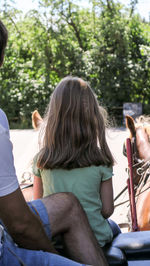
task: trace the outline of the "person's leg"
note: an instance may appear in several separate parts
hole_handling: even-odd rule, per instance
[[[5,232],[2,243],[0,244],[2,245],[0,251],[1,251],[0,258],[0,265],[6,266],[10,265],[21,266],[37,266],[41,265],[44,266],[83,266],[83,264],[78,263],[68,259],[55,254],[50,253],[41,251],[29,250],[21,248],[18,247],[12,240],[9,236],[9,234]]]
[[[97,266],[104,266],[108,265],[102,250],[99,245],[90,226],[86,215],[78,200],[76,198],[72,193],[57,193],[42,199],[41,200],[44,204],[47,210],[50,222],[51,231],[53,236],[60,234],[62,235],[65,246],[68,253],[68,257],[76,261]]]

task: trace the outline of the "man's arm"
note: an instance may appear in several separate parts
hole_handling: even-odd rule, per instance
[[[50,252],[57,253],[46,234],[39,218],[33,213],[32,212],[25,201],[21,191],[19,187],[15,192],[12,193],[2,197],[0,197],[0,217],[5,225],[9,233],[12,237],[15,242],[20,246],[24,248],[36,250],[41,250]]]
[[[31,211],[27,204],[19,187],[15,171],[13,155],[12,150],[12,145],[4,129],[0,125],[0,217],[5,225],[8,231],[16,243],[22,247],[30,249],[42,250],[52,252],[56,252],[51,243],[45,232],[41,222],[39,218]]]

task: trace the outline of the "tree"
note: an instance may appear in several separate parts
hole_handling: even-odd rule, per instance
[[[78,76],[89,81],[97,96],[99,101],[108,108],[109,114],[116,115],[115,108],[121,108],[124,102],[129,101],[133,102],[140,101],[146,106],[145,111],[149,112],[150,83],[149,79],[150,71],[149,57],[150,41],[150,24],[143,21],[139,16],[134,14],[135,5],[137,1],[131,1],[131,8],[124,11],[123,6],[114,0],[92,0],[92,6],[85,9],[79,7],[74,1],[66,0],[44,0],[38,1],[39,5],[39,9],[30,11],[25,15],[11,6],[11,1],[9,2],[5,0],[5,5],[1,11],[1,17],[8,29],[9,33],[9,38],[4,65],[0,73],[0,94],[1,92],[0,104],[7,114],[12,126],[12,122],[16,122],[26,127],[31,126],[31,114],[33,110],[38,108],[41,114],[43,114],[47,105],[50,96],[57,83],[66,75]],[[10,5],[6,10],[6,3]]]

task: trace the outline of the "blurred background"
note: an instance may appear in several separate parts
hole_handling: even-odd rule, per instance
[[[78,76],[88,81],[95,92],[101,105],[106,107],[110,118],[114,126],[122,125],[123,121],[123,107],[124,103],[142,104],[142,113],[146,114],[150,114],[150,23],[149,15],[150,9],[150,4],[149,0],[142,1],[134,0],[127,1],[103,0],[83,1],[55,0],[16,1],[10,0],[0,0],[0,18],[8,28],[9,34],[9,38],[4,65],[0,71],[0,105],[6,113],[8,117],[11,129],[16,128],[31,128],[31,115],[33,110],[36,109],[43,115],[51,94],[57,83],[64,77],[68,75]]]

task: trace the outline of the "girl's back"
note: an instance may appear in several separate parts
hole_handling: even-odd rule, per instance
[[[106,181],[112,177],[112,172],[111,168],[106,167],[102,166],[93,166],[82,168],[78,168],[70,170],[62,169],[55,169],[51,170],[49,169],[45,169],[41,171],[37,168],[35,163],[33,171],[35,175],[42,178],[43,188],[44,193],[43,196],[47,196],[54,193],[63,192],[71,192],[78,198],[86,213],[88,217],[91,226],[97,238],[100,245],[103,246],[108,242],[112,241],[112,231],[106,219],[101,215],[102,203],[100,197],[100,185],[102,181]]]
[[[58,192],[72,192],[77,196],[87,214],[90,223],[101,246],[112,240],[112,232],[105,216],[107,207],[112,209],[113,203],[112,180],[111,182],[113,159],[105,138],[105,122],[103,109],[99,107],[98,103],[91,89],[87,83],[78,78],[67,77],[58,84],[52,96],[47,113],[45,117],[45,127],[43,145],[38,156],[35,160],[33,170],[34,175],[37,176],[36,183],[40,176],[43,184],[43,190],[42,194],[45,196]]]

